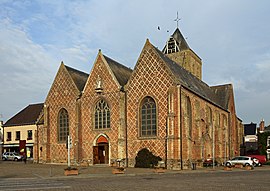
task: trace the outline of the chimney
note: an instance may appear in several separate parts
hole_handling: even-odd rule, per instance
[[[264,120],[265,119],[262,119],[259,126],[260,130],[260,132],[264,132],[265,125]]]

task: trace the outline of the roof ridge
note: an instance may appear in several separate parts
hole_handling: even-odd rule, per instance
[[[112,61],[117,64],[118,64],[123,67],[129,70],[133,70],[132,69],[122,64],[107,56],[103,54],[104,58],[107,59],[111,60]]]
[[[64,66],[68,69],[70,69],[76,72],[83,73],[81,74],[90,75],[88,74],[87,73],[74,68],[66,65],[64,63]]]

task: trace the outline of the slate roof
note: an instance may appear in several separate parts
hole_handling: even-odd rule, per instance
[[[65,65],[65,66],[73,80],[77,87],[80,91],[83,91],[85,85],[89,75],[85,73],[70,67]]]
[[[170,70],[171,70],[175,77],[180,83],[182,85],[196,94],[222,108],[226,110],[228,109],[224,107],[224,102],[223,97],[225,100],[226,95],[223,95],[222,96],[223,91],[219,90],[217,95],[215,92],[212,88],[202,81],[200,80],[182,67],[178,64],[173,61],[164,54],[159,50],[153,46],[156,50],[159,55],[167,65]],[[215,89],[219,89],[218,87]],[[218,96],[222,95],[221,97]]]
[[[179,29],[178,27],[173,34],[172,36],[175,40],[179,42],[179,46],[180,50],[183,50],[190,49],[190,48],[182,34]]]
[[[214,92],[217,96],[219,100],[219,102],[223,108],[228,109],[229,99],[230,93],[230,89],[232,89],[232,85],[230,84],[223,84],[225,85],[213,86],[210,87]]]
[[[120,85],[123,86],[127,83],[131,75],[133,70],[119,63],[108,57],[104,55],[103,55],[112,71],[114,74]]]
[[[43,108],[43,103],[39,103],[37,104],[31,104],[26,107],[14,116],[7,121],[3,126],[3,127],[12,126],[27,125],[31,125],[35,124]]]

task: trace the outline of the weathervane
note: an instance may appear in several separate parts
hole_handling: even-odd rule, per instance
[[[181,19],[178,17],[178,10],[177,13],[177,18],[173,21],[176,21],[177,23],[177,29],[178,27],[178,23]]]

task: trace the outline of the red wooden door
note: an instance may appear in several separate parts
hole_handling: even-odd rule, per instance
[[[99,151],[98,146],[93,146],[93,163],[95,164],[99,164],[100,163],[99,158]]]

